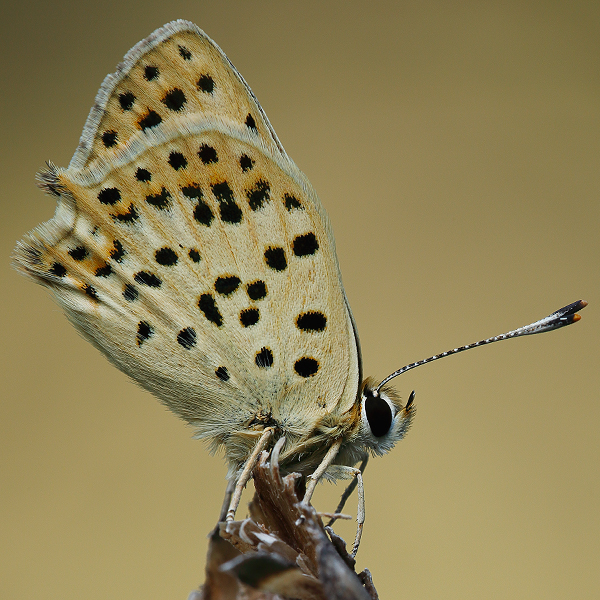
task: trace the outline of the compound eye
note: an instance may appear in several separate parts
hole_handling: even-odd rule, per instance
[[[371,390],[365,390],[365,398],[364,403],[366,416],[372,433],[374,437],[383,437],[389,432],[393,419],[392,411],[390,405],[382,398],[378,395],[374,395]]]

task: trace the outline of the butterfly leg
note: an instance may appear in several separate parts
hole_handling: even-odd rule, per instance
[[[224,522],[230,505],[233,492],[235,488],[236,481],[235,477],[228,480],[224,498],[219,516],[218,522]]]
[[[235,516],[236,511],[241,499],[242,492],[251,475],[260,454],[267,444],[274,432],[274,428],[266,428],[257,443],[251,455],[246,461],[243,469],[236,482],[235,487],[229,508],[226,515],[226,521],[233,521]]]
[[[351,483],[347,486],[342,495],[339,503],[337,507],[334,512],[334,515],[340,514],[341,514],[346,502],[356,487],[359,479],[353,476]],[[369,459],[369,455],[365,454],[363,458],[359,467],[361,474],[364,474]],[[327,526],[332,526],[337,519],[337,517],[333,516],[327,524]]]
[[[338,453],[342,443],[342,439],[340,439],[335,441],[329,449],[317,469],[309,476],[305,494],[302,503],[309,504],[315,489],[316,485],[327,469],[333,462]]]
[[[357,529],[351,555],[354,559],[357,553],[362,535],[363,527],[365,520],[365,505],[364,488],[362,475],[362,471],[353,467],[346,467],[348,471],[353,473],[356,479],[357,485],[358,502],[357,515]]]
[[[357,468],[348,466],[338,466],[335,468],[342,470],[347,474],[354,479],[355,486],[357,487],[358,499],[357,518],[357,529],[351,553],[351,557],[355,558],[359,547],[362,535],[363,527],[365,520],[365,502],[362,472],[366,466],[368,457],[364,458],[361,464],[361,468]],[[344,493],[342,499],[344,503],[347,498],[346,492],[353,486],[350,484]],[[339,512],[343,507],[342,501],[335,512]]]
[[[356,479],[358,495],[357,524],[357,529],[351,555],[355,557],[361,540],[363,527],[365,519],[365,504],[363,478],[361,469],[344,465],[338,465],[337,468],[341,469]],[[322,476],[335,459],[338,453],[342,443],[341,437],[329,449],[318,467],[313,474],[309,476],[303,503],[308,504],[313,494],[317,483]],[[362,466],[366,467],[366,462],[363,458]]]

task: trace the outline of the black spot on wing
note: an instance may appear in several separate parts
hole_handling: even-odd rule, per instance
[[[194,209],[193,215],[195,220],[199,223],[206,226],[210,226],[214,218],[212,211],[208,204],[202,200],[199,200],[198,203]]]
[[[197,341],[197,337],[196,333],[194,329],[190,327],[181,330],[177,335],[177,342],[184,348],[189,350],[196,345]]]
[[[181,190],[186,197],[191,199],[202,198],[203,194],[199,184],[195,183],[190,184],[192,185],[182,187]]]
[[[156,288],[160,287],[162,283],[161,279],[154,274],[147,271],[138,271],[134,276],[134,280],[138,283],[150,287]]]
[[[246,196],[247,196],[250,208],[254,211],[261,209],[270,199],[270,186],[268,182],[262,179],[259,179],[252,188],[246,190]]]
[[[140,167],[136,171],[135,176],[138,181],[147,183],[147,182],[151,181],[151,173],[146,169]]]
[[[300,202],[294,195],[286,193],[284,196],[284,204],[286,208],[290,212],[295,209],[301,209],[303,208]]]
[[[155,259],[157,263],[163,266],[171,266],[175,265],[178,261],[178,257],[176,253],[172,249],[168,247],[163,247],[155,252]]]
[[[167,209],[170,205],[171,196],[164,186],[160,193],[146,196],[146,202],[151,205],[161,210]]]
[[[162,121],[162,117],[158,113],[153,110],[149,109],[145,115],[138,120],[138,125],[142,131],[158,126]]]
[[[110,148],[116,145],[118,137],[117,132],[112,130],[104,132],[101,137],[103,145],[107,148]]]
[[[105,263],[105,264],[97,268],[96,267],[95,273],[94,273],[96,277],[108,277],[112,272],[112,268],[109,263]]]
[[[222,221],[233,224],[240,223],[242,218],[242,212],[238,205],[235,202],[233,192],[227,181],[212,184],[211,188],[215,197],[219,203],[220,214]]]
[[[56,262],[54,262],[50,268],[48,272],[52,275],[56,276],[57,277],[61,277],[61,278],[65,276],[67,272],[66,268],[60,263]]]
[[[122,244],[119,240],[113,240],[113,249],[111,250],[109,255],[111,259],[118,263],[122,262],[122,260],[125,254],[125,251]]]
[[[192,59],[192,53],[184,46],[179,44],[178,48],[180,56],[185,60],[188,61]]]
[[[211,185],[213,193],[219,202],[234,202],[234,195],[232,190],[226,180],[222,182]]]
[[[69,250],[68,253],[74,261],[81,261],[85,259],[88,255],[88,251],[85,246],[81,245],[76,247]]]
[[[270,368],[273,364],[274,359],[272,351],[268,347],[263,347],[260,351],[256,353],[255,358],[255,363],[258,367],[263,368]]]
[[[240,278],[236,276],[222,276],[217,278],[215,282],[214,287],[217,292],[222,295],[227,296],[231,294],[237,290],[241,282]]]
[[[241,168],[243,172],[246,172],[252,169],[254,165],[254,160],[251,159],[248,155],[244,154],[240,157],[239,163]]]
[[[168,163],[174,170],[178,170],[186,168],[188,163],[184,155],[180,152],[172,152],[169,154]]]
[[[119,103],[122,109],[122,110],[126,111],[131,110],[136,99],[134,94],[130,92],[124,92],[119,95]]]
[[[306,234],[297,236],[294,238],[292,247],[294,254],[299,257],[315,254],[314,253],[318,250],[319,246],[317,239],[314,233],[311,232]]]
[[[240,321],[243,327],[247,327],[251,326],[255,324],[259,321],[260,314],[258,309],[254,308],[249,308],[241,311],[240,314]]]
[[[145,321],[139,321],[138,326],[136,338],[136,342],[138,346],[141,346],[143,342],[150,338],[154,331],[150,324]]]
[[[185,94],[181,89],[177,88],[173,88],[166,93],[162,100],[163,104],[170,110],[177,112],[182,110],[187,100]]]
[[[248,114],[245,121],[246,126],[255,133],[256,131],[257,133],[257,127],[254,119],[251,114]]]
[[[88,284],[84,284],[82,288],[83,292],[90,298],[94,300],[99,300],[96,290],[92,286]]]
[[[210,75],[204,74],[200,76],[200,77],[197,83],[197,88],[198,86],[199,91],[206,93],[212,94],[215,87],[215,83],[213,79]]]
[[[119,188],[105,188],[100,191],[97,196],[99,201],[103,204],[108,205],[113,205],[121,200],[121,194]]]
[[[302,331],[311,332],[319,332],[325,329],[327,320],[325,315],[319,311],[308,311],[298,315],[296,322],[297,327]]]
[[[223,203],[219,205],[221,220],[224,222],[233,224],[237,224],[241,222],[242,218],[242,212],[238,205],[234,202],[230,202],[226,203]]]
[[[317,360],[311,357],[302,357],[295,362],[294,367],[297,374],[305,378],[313,376],[317,373],[319,368],[319,364]]]
[[[287,262],[284,249],[280,247],[270,247],[265,250],[264,255],[266,264],[272,269],[276,271],[284,271],[287,267]]]
[[[200,262],[201,258],[200,254],[198,250],[194,248],[193,248],[191,249],[190,249],[188,254],[190,258],[193,262],[198,263]]]
[[[155,66],[151,66],[149,65],[144,68],[144,78],[148,81],[152,81],[157,79],[159,75],[159,69]]]
[[[215,374],[216,376],[223,381],[227,381],[231,378],[225,366],[220,366],[216,369]]]
[[[259,280],[246,285],[247,293],[251,300],[261,300],[265,298],[267,294],[266,282]]]
[[[139,217],[134,205],[130,204],[129,208],[125,213],[121,213],[111,214],[111,217],[117,222],[126,224],[130,224],[138,219]]]
[[[202,163],[206,165],[218,162],[218,157],[215,148],[207,144],[202,144],[199,149],[198,154],[199,158],[201,159]]]
[[[123,296],[127,301],[132,302],[138,299],[139,293],[136,287],[128,283],[124,286]]]
[[[199,300],[198,305],[200,309],[208,320],[213,323],[219,327],[223,324],[223,319],[221,314],[212,295],[210,294],[202,294]]]

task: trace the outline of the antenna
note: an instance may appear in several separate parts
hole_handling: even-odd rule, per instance
[[[578,321],[581,317],[576,312],[586,307],[588,303],[582,300],[578,300],[554,312],[548,316],[535,322],[503,334],[492,337],[470,344],[453,349],[407,365],[394,372],[385,378],[378,386],[375,391],[376,396],[383,386],[392,379],[411,369],[460,352],[495,342],[522,336],[540,333],[555,330]]]

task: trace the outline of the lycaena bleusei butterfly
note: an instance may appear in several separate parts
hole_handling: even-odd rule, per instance
[[[357,551],[364,514],[361,470],[353,467],[368,456],[386,453],[405,435],[414,413],[412,394],[404,406],[386,383],[402,372],[435,359],[485,343],[553,329],[576,321],[584,302],[576,302],[527,327],[406,366],[378,384],[363,378],[358,335],[341,282],[331,225],[315,191],[284,150],[252,91],[217,45],[190,21],[171,21],[130,50],[115,73],[106,77],[85,125],[79,146],[66,170],[51,164],[38,175],[40,188],[58,198],[54,218],[31,232],[15,249],[17,268],[52,290],[74,326],[121,369],[194,427],[213,449],[223,449],[229,466],[232,498],[227,518],[232,518],[259,451],[285,436],[280,462],[283,469],[308,475],[306,503],[320,477],[356,476],[359,490],[359,528],[353,551]]]

